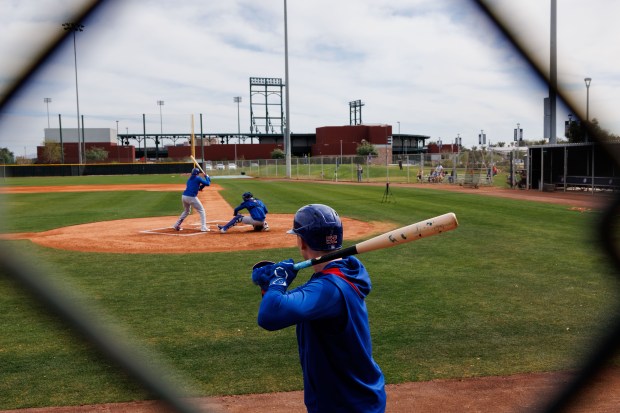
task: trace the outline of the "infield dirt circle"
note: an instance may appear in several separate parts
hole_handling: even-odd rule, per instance
[[[269,232],[253,232],[251,227],[238,225],[225,234],[218,233],[216,225],[227,222],[232,216],[234,210],[219,194],[220,187],[215,184],[200,193],[200,197],[206,210],[211,232],[201,233],[197,214],[190,215],[179,232],[171,228],[178,216],[131,219],[83,224],[36,233],[0,234],[2,239],[28,239],[42,246],[76,251],[130,253],[171,253],[210,252],[295,247],[295,237],[285,233],[291,228],[293,216],[285,214],[268,214]],[[387,412],[403,413],[407,412],[528,412],[545,405],[540,403],[552,395],[572,377],[570,372],[522,374],[505,377],[488,377],[386,385],[388,397]],[[206,398],[195,400],[198,406],[209,407],[209,411],[249,413],[281,413],[304,412],[303,392],[294,392]],[[599,208],[607,201],[607,197],[575,193],[543,193],[536,191],[516,191],[487,188],[474,190],[442,185],[439,189],[479,193],[485,195],[515,198],[566,205],[568,208],[584,212]],[[614,368],[605,372],[569,411],[574,412],[611,413],[620,411],[620,369]],[[2,413],[156,413],[168,411],[162,403],[155,401],[80,406],[6,410]],[[134,190],[183,191],[183,185],[98,185],[90,186],[0,188],[1,192],[69,192]],[[342,216],[346,240],[364,239],[397,227],[387,222],[362,222]]]

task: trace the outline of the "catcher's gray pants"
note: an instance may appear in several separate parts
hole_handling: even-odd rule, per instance
[[[255,227],[258,226],[263,226],[264,221],[259,221],[255,220],[250,216],[243,216],[241,220],[242,223],[247,225],[251,225]]]

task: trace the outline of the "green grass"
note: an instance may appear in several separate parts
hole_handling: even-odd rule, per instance
[[[22,194],[18,196],[10,195],[0,195],[0,199],[10,219],[4,220],[0,223],[4,232],[38,232],[60,227],[85,223],[128,218],[135,218],[155,216],[177,215],[180,210],[180,196],[178,192],[169,191],[164,192],[143,191],[139,191],[43,193]]]
[[[240,194],[248,190],[265,201],[272,213],[293,213],[307,202],[331,204],[342,216],[404,225],[453,210],[461,223],[457,230],[418,242],[360,256],[371,274],[374,289],[367,299],[375,357],[383,370],[388,383],[572,369],[579,365],[579,358],[607,325],[604,316],[618,300],[617,285],[592,233],[599,214],[574,212],[563,206],[412,188],[392,188],[392,202],[382,204],[383,186],[317,184],[309,182],[220,180],[224,196],[233,206],[241,202]],[[3,245],[15,248],[38,263],[45,263],[46,273],[77,288],[85,300],[104,310],[103,319],[120,324],[146,350],[156,352],[191,381],[196,395],[242,394],[302,389],[294,328],[268,333],[255,325],[260,293],[250,281],[250,265],[262,259],[300,258],[295,249],[176,254],[101,254],[70,252],[39,247],[27,241],[3,241]],[[11,281],[1,277],[0,290],[0,409],[138,400],[148,395],[51,316]],[[42,230],[74,223],[155,215],[176,215],[179,211],[179,193],[123,192],[2,195],[7,214],[3,225],[12,232]],[[311,274],[301,271],[297,283],[302,283]]]

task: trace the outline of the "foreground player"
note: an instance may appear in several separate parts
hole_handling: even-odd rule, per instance
[[[184,209],[178,220],[173,227],[175,230],[180,231],[182,222],[185,220],[190,213],[192,207],[199,213],[201,224],[201,232],[209,232],[210,230],[206,224],[206,214],[203,205],[197,196],[199,191],[201,191],[206,186],[210,186],[210,179],[209,175],[205,175],[205,179],[200,176],[201,171],[197,168],[193,168],[191,175],[187,181],[185,190],[182,195],[182,202]]]
[[[269,262],[260,262],[253,267],[252,279],[264,293],[258,313],[258,324],[268,330],[276,330],[295,325],[304,382],[304,399],[308,412],[384,412],[386,404],[383,373],[373,358],[367,311],[364,299],[371,291],[371,281],[363,264],[354,256],[314,265],[315,272],[307,283],[289,291],[286,290],[296,276],[292,258],[276,264]],[[335,210],[326,205],[312,204],[303,207],[295,213],[293,229],[287,232],[297,235],[297,245],[304,260],[318,257],[342,247],[343,229],[341,221]]]
[[[267,208],[263,202],[259,199],[255,198],[251,192],[246,192],[242,194],[243,202],[234,209],[233,219],[223,226],[219,225],[217,226],[221,233],[226,233],[227,230],[238,223],[242,223],[253,226],[255,231],[268,231],[269,227],[265,219],[268,212]],[[250,214],[250,216],[243,216],[238,212],[246,208]]]

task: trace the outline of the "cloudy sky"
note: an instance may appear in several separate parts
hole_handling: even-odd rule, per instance
[[[489,142],[510,142],[518,122],[527,140],[543,138],[543,101],[549,90],[469,0],[287,0],[291,132],[314,132],[317,127],[349,124],[349,100],[363,100],[362,119],[365,124],[391,124],[395,133],[421,134],[450,143],[458,135],[467,147],[478,144],[478,134],[483,129]],[[147,116],[147,132],[191,132],[191,114],[195,115],[195,132],[199,131],[199,114],[203,115],[203,132],[237,132],[237,105],[232,98],[242,96],[239,115],[242,132],[250,132],[249,77],[285,78],[283,0],[109,0],[83,23],[84,31],[76,34],[79,106],[87,127],[103,127],[138,133],[142,132],[142,113]],[[612,111],[620,105],[620,28],[617,22],[620,6],[617,0],[557,0],[558,85],[585,115],[586,93],[584,77],[591,77],[589,114],[609,130],[620,135],[620,120]],[[20,93],[1,108],[0,119],[0,147],[7,147],[17,155],[34,154],[43,140],[44,127],[58,127],[58,114],[62,115],[63,127],[77,127],[77,114],[73,38],[69,36]],[[4,31],[0,41],[0,100],[19,74],[51,42],[63,34],[62,23],[67,22],[89,2],[82,0],[0,0],[0,24]],[[500,15],[545,69],[549,67],[549,34],[550,0],[487,0]],[[559,101],[557,133],[561,138],[569,111]]]

